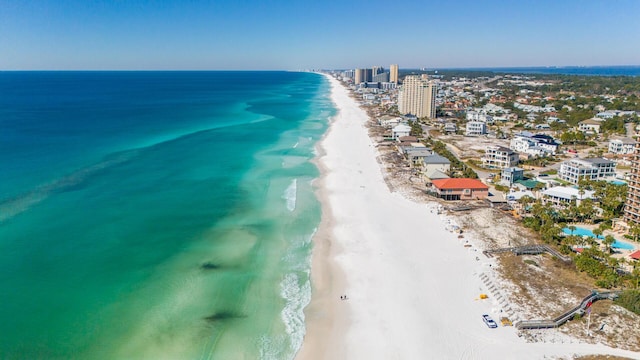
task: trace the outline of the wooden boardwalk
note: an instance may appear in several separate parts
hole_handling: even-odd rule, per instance
[[[607,299],[612,300],[616,299],[620,295],[621,291],[601,292],[594,291],[582,300],[579,305],[565,312],[554,319],[544,320],[525,320],[517,322],[515,325],[518,330],[542,329],[558,327],[570,320],[577,315],[581,316],[585,313],[587,308],[594,302]]]
[[[484,250],[483,253],[486,256],[490,258],[495,254],[498,254],[507,252],[511,252],[517,255],[537,255],[543,253],[548,253],[553,256],[565,262],[571,262],[571,258],[560,253],[547,245],[526,245],[523,246],[503,248],[492,250]]]

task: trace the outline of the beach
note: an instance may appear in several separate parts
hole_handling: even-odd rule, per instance
[[[319,147],[318,164],[322,174],[317,184],[323,211],[322,222],[314,240],[312,263],[312,299],[306,311],[307,334],[296,359],[394,359],[449,358],[468,359],[509,358],[530,359],[578,354],[608,354],[639,359],[640,354],[596,344],[586,344],[568,337],[549,342],[526,342],[513,327],[488,328],[482,321],[481,314],[488,314],[498,322],[506,307],[495,299],[480,299],[480,294],[488,292],[481,278],[491,276],[495,260],[484,257],[472,241],[448,230],[453,220],[436,212],[437,204],[414,201],[390,189],[384,181],[383,170],[377,160],[377,150],[365,127],[368,117],[338,81],[329,77],[332,84],[332,99],[338,111]]]

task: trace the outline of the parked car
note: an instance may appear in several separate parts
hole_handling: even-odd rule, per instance
[[[496,322],[487,314],[483,314],[482,317],[485,324],[490,328],[497,328],[498,326]]]

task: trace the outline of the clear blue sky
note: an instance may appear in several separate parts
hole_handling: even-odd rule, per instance
[[[537,0],[533,1],[453,0],[340,1],[336,0],[229,0],[207,1],[80,0],[20,1],[0,0],[0,69],[274,69],[349,68],[398,63],[400,68],[594,65],[640,65],[640,0]]]

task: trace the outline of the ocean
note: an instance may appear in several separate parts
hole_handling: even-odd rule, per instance
[[[318,74],[295,72],[0,72],[0,284],[3,304],[0,308],[0,359],[292,359],[304,338],[304,308],[310,299],[310,241],[320,221],[321,212],[312,183],[319,173],[311,161],[315,156],[315,147],[336,111],[329,97],[329,82]]]

